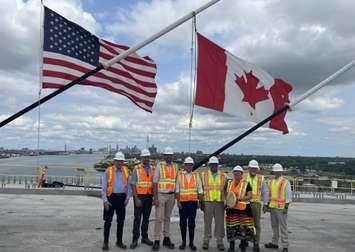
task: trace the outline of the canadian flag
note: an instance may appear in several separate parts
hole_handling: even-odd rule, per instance
[[[198,55],[197,78],[195,104],[204,107],[242,117],[253,122],[259,122],[281,109],[289,102],[289,93],[292,89],[291,85],[280,79],[276,79],[260,68],[233,55],[224,49],[220,47],[200,34],[198,34]],[[286,114],[286,110],[270,121],[266,126],[270,128],[282,131],[284,134],[288,133],[287,125],[284,119]]]

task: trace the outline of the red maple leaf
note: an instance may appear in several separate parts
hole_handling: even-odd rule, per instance
[[[257,88],[257,83],[258,85],[259,80],[257,77],[253,75],[252,70],[248,73],[245,72],[246,80],[246,81],[242,74],[240,77],[235,74],[236,79],[235,81],[241,90],[244,96],[244,97],[242,101],[249,103],[250,106],[254,109],[255,109],[256,102],[257,103],[264,100],[268,100],[268,91],[263,88],[265,87],[261,87]]]

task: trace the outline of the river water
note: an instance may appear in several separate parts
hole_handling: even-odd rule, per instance
[[[104,153],[96,153],[92,154],[83,154],[61,155],[45,155],[39,157],[39,162],[40,166],[48,165],[48,176],[74,176],[82,174],[83,167],[91,176],[98,176],[101,174],[93,169],[93,165],[103,159],[105,155]],[[17,175],[38,175],[38,170],[37,163],[38,157],[34,156],[22,156],[19,157],[0,159],[0,174]]]

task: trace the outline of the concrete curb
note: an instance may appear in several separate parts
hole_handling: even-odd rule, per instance
[[[70,195],[83,196],[87,196],[100,197],[101,192],[96,190],[73,190],[53,189],[32,189],[12,188],[1,188],[0,190],[0,194],[24,194],[45,195]]]
[[[332,199],[326,199],[308,198],[295,198],[294,197],[293,202],[311,203],[316,203],[333,204],[355,204],[355,200],[350,200]]]

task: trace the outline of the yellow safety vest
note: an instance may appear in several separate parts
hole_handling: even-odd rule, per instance
[[[216,202],[224,201],[224,187],[226,180],[226,176],[223,172],[219,171],[215,178],[210,170],[207,171],[202,173],[203,183],[204,197],[204,201],[218,201]]]
[[[250,202],[254,202],[259,203],[261,202],[261,190],[262,184],[264,180],[264,176],[258,174],[254,176],[253,180],[248,172],[248,174],[246,178],[247,182],[249,182],[252,188],[252,198],[250,201]]]
[[[159,167],[159,171],[160,175],[159,176],[158,189],[166,190],[171,191],[175,191],[175,185],[177,173],[177,169],[178,170],[176,165],[172,163],[170,168],[169,169],[168,165],[160,163]]]
[[[107,196],[111,196],[113,192],[114,187],[115,173],[115,167],[113,166],[109,167],[108,167],[106,171],[107,175],[107,185],[106,192]],[[124,190],[127,191],[128,177],[128,169],[126,166],[122,166],[122,168],[121,168],[124,185]]]
[[[179,196],[179,200],[180,202],[193,201],[198,201],[198,178],[199,178],[197,173],[193,172],[191,176],[190,181],[188,181],[187,176],[187,172],[180,172],[178,176],[179,185],[180,187]]]
[[[268,181],[269,197],[269,208],[285,209],[286,197],[286,191],[285,189],[288,182],[287,178],[281,177],[276,181],[274,180],[276,179],[271,179]]]

